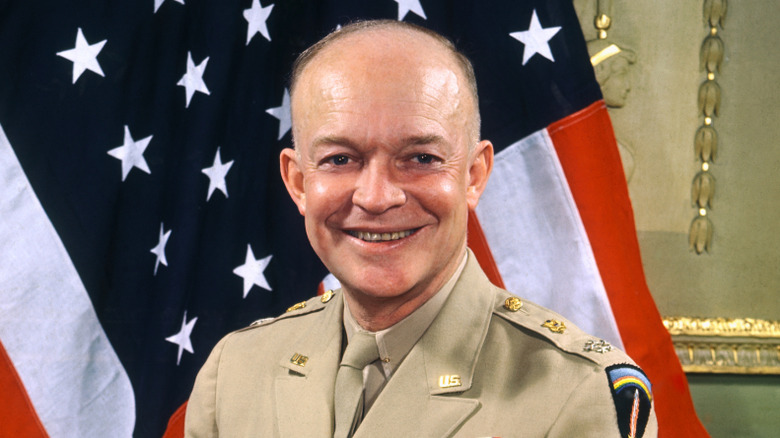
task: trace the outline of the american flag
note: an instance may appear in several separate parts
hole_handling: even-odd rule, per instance
[[[295,55],[338,26],[358,19],[387,18],[414,22],[449,36],[474,62],[480,93],[484,136],[497,147],[496,172],[471,225],[470,242],[493,277],[518,294],[562,312],[584,328],[628,350],[653,379],[661,428],[703,437],[683,375],[643,279],[628,198],[609,123],[573,8],[568,0],[482,1],[405,0],[343,1],[264,0],[10,1],[0,4],[0,292],[0,436],[121,436],[152,437],[181,435],[181,415],[171,417],[186,402],[196,373],[219,338],[257,319],[281,314],[287,307],[314,294],[327,273],[307,242],[302,221],[283,187],[278,170],[278,152],[291,144],[288,74]]]

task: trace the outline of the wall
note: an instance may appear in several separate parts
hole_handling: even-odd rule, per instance
[[[710,170],[716,181],[716,190],[709,216],[715,228],[710,252],[698,255],[688,247],[688,230],[697,210],[691,204],[691,184],[701,165],[694,157],[694,134],[703,121],[697,107],[698,86],[707,78],[699,63],[700,46],[710,27],[704,23],[701,0],[660,0],[649,2],[612,0],[613,23],[608,37],[635,51],[638,59],[631,69],[632,86],[625,107],[609,109],[618,140],[633,156],[633,172],[628,184],[648,283],[662,316],[753,318],[780,320],[780,182],[780,85],[780,35],[777,31],[780,18],[780,2],[765,0],[729,1],[725,26],[719,34],[725,43],[725,59],[717,79],[723,92],[720,111],[713,123],[720,137],[718,156]],[[690,376],[690,387],[700,417],[713,437],[750,437],[779,436],[780,376],[699,375]],[[587,39],[596,38],[593,23],[595,0],[574,0]]]

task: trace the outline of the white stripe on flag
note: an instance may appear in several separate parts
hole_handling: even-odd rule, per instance
[[[563,315],[587,332],[622,348],[620,335],[583,224],[548,132],[545,128],[511,145],[496,155],[493,172],[477,209],[477,214],[500,273],[508,290]]]
[[[330,290],[335,290],[341,288],[341,285],[339,281],[332,273],[328,273],[322,280],[322,284],[325,291]]]
[[[34,193],[4,132],[0,126],[0,212],[0,310],[0,337],[48,434],[52,437],[75,437],[131,436],[135,420],[134,397],[130,381],[109,342],[98,320],[86,291],[62,243]]]

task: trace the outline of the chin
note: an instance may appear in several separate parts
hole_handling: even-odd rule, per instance
[[[365,280],[361,281],[359,280],[354,282],[346,281],[341,284],[352,293],[362,296],[380,299],[384,298],[389,299],[403,295],[411,289],[411,286],[407,287],[404,283],[396,281],[371,281]]]

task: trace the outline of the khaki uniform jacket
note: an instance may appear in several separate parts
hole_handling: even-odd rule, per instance
[[[552,311],[524,301],[521,310],[510,311],[504,303],[511,294],[490,284],[472,255],[439,315],[396,370],[357,429],[354,437],[621,437],[610,381],[605,370],[609,365],[632,363],[628,356],[616,349],[603,353],[584,351],[584,344],[592,338]],[[185,431],[186,437],[332,437],[334,425],[334,386],[342,349],[342,295],[338,290],[328,301],[316,296],[303,306],[279,317],[230,334],[219,342],[198,375],[187,407]],[[651,409],[644,436],[655,437],[658,431],[655,416]],[[541,325],[549,319],[564,323],[567,329],[559,334]]]

